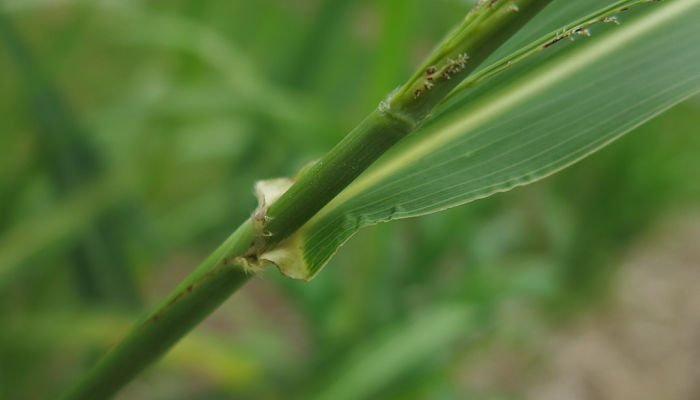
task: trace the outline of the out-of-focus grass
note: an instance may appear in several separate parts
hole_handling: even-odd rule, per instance
[[[124,311],[124,303],[104,295],[98,301],[80,294],[79,285],[91,285],[84,269],[77,268],[76,249],[93,249],[97,237],[117,253],[107,258],[128,273],[136,288],[128,299],[154,303],[254,208],[252,185],[256,179],[293,174],[302,164],[321,155],[403,78],[466,8],[462,1],[336,1],[278,1],[127,2],[7,0],[0,8],[33,59],[31,66],[20,64],[3,36],[0,53],[0,322],[6,328],[0,336],[0,398],[31,399],[55,393],[95,359],[139,310]],[[696,208],[700,193],[696,158],[700,151],[700,103],[695,99],[682,104],[575,167],[535,185],[435,215],[367,229],[345,246],[331,265],[311,283],[292,282],[270,269],[211,317],[163,363],[127,389],[122,398],[317,398],[348,392],[383,398],[464,397],[458,367],[475,358],[486,343],[512,339],[527,349],[543,328],[576,317],[583,308],[605,303],[618,258],[651,224],[670,213]],[[58,189],[56,158],[75,164],[77,147],[101,166],[77,164],[79,183]],[[46,102],[38,109],[31,99],[38,87],[49,88],[62,103]],[[62,153],[47,144],[46,132],[60,128],[58,138],[71,140]],[[428,343],[420,338],[436,329],[444,340]],[[452,310],[469,310],[469,322],[464,324]],[[89,267],[105,267],[98,257],[86,257]],[[405,342],[392,343],[387,336],[401,331]],[[52,123],[56,115],[71,115],[70,123]]]

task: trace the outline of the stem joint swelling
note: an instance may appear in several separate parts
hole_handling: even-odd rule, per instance
[[[400,87],[390,93],[385,100],[381,101],[377,108],[377,112],[386,118],[386,125],[396,125],[400,126],[403,125],[399,132],[411,132],[418,128],[422,120],[409,113],[403,112],[398,107],[392,107],[392,101],[394,97],[401,89]],[[407,134],[402,134],[398,139],[403,138]]]

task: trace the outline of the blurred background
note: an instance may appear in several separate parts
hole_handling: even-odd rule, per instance
[[[256,207],[252,187],[256,179],[293,175],[303,164],[322,155],[410,73],[429,49],[469,9],[469,1],[443,0],[70,1],[66,0],[5,0],[0,3],[0,399],[39,399],[54,396],[79,376],[149,308],[157,303]],[[314,281],[305,283],[283,278],[273,267],[251,281],[163,359],[120,393],[119,399],[700,399],[700,180],[698,176],[700,98],[679,105],[572,168],[536,184],[434,215],[367,228],[353,238]]]

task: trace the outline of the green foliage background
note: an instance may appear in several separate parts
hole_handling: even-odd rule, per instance
[[[301,166],[323,154],[408,75],[434,43],[466,13],[468,2],[453,0],[302,0],[126,2],[7,0],[0,7],[0,249],[0,399],[33,399],[51,396],[74,379],[125,332],[136,317],[160,299],[255,207],[252,185],[256,179],[293,175]],[[464,378],[465,368],[504,344],[514,352],[529,352],[544,332],[570,322],[585,310],[605,307],[621,255],[659,219],[698,208],[700,181],[695,177],[700,146],[700,102],[692,98],[574,167],[534,185],[431,216],[367,228],[343,248],[328,268],[310,283],[291,281],[271,269],[248,284],[159,364],[126,389],[121,398],[168,399],[281,398],[522,398],[513,387],[473,387]],[[538,370],[537,361],[522,370]]]

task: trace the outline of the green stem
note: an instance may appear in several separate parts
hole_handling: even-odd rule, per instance
[[[248,263],[257,264],[257,256],[289,236],[298,229],[392,146],[417,128],[447,94],[495,50],[551,0],[481,0],[458,28],[449,35],[409,81],[380,105],[323,158],[301,174],[297,182],[271,206],[266,213],[244,223],[150,314],[141,322],[114,348],[110,351],[88,375],[64,397],[65,400],[100,399],[111,396],[174,345],[179,339],[200,322],[249,278]]]
[[[243,224],[216,250],[152,312],[134,326],[122,341],[109,351],[89,373],[62,398],[66,400],[89,400],[109,398],[172,347],[186,334],[212,312],[250,278],[251,274],[247,270],[247,261],[240,257],[249,247],[254,235],[252,223],[248,220]]]
[[[269,246],[289,236],[313,216],[321,207],[329,202],[375,160],[397,142],[414,129],[417,123],[409,118],[380,107],[369,115],[323,158],[303,173],[295,184],[269,208],[267,214],[266,237],[273,239],[266,244]]]

